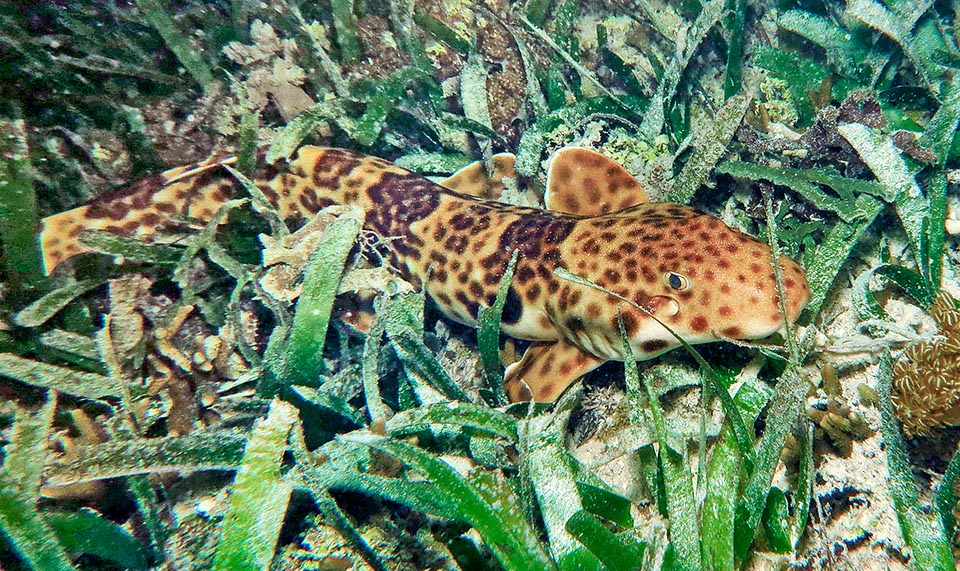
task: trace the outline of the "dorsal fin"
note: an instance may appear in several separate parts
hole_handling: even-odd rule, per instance
[[[545,202],[547,209],[582,216],[598,216],[650,201],[647,194],[640,183],[620,165],[611,159],[593,150],[576,147],[568,147],[559,150],[552,157],[548,172]]]
[[[516,157],[511,153],[500,153],[492,156],[493,172],[488,172],[482,161],[476,161],[464,167],[440,183],[444,187],[459,193],[480,198],[494,200],[499,199],[505,187],[503,178],[517,178],[515,167]]]

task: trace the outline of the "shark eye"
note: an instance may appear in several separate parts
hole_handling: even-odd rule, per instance
[[[687,278],[680,274],[672,272],[668,272],[664,274],[664,281],[670,288],[679,291],[686,290],[689,286],[689,282]]]

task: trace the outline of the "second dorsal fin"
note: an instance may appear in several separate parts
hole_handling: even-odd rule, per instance
[[[581,216],[598,216],[648,202],[649,198],[641,184],[620,165],[611,159],[591,149],[575,147],[559,149],[552,157],[548,172],[545,204],[548,209]]]
[[[495,200],[499,199],[505,187],[503,178],[517,178],[515,167],[516,156],[511,153],[500,153],[492,156],[493,170],[489,173],[482,161],[476,161],[461,169],[440,183],[444,187],[459,193],[480,198]]]

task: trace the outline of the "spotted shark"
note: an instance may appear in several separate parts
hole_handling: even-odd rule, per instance
[[[343,149],[304,146],[290,159],[259,166],[252,179],[283,218],[309,218],[330,205],[357,205],[365,211],[364,228],[380,236],[388,262],[403,277],[424,290],[448,318],[476,327],[479,308],[493,304],[512,255],[517,250],[518,259],[502,315],[502,331],[511,337],[533,341],[520,360],[505,369],[504,387],[511,401],[553,401],[576,380],[608,360],[625,360],[621,323],[633,355],[638,360],[651,359],[680,345],[674,334],[690,344],[763,338],[785,328],[770,246],[723,223],[720,219],[684,205],[650,202],[641,184],[618,163],[593,150],[573,147],[561,149],[550,159],[543,209],[510,205],[497,201],[508,177],[516,177],[514,155],[496,154],[491,166],[475,162],[438,184],[385,160]],[[84,230],[93,229],[147,240],[176,218],[210,221],[220,206],[235,196],[238,182],[223,166],[237,161],[233,156],[168,171],[102,195],[83,206],[44,219],[40,239],[46,272],[87,249],[80,238]],[[786,321],[794,322],[811,297],[803,267],[783,255],[777,262],[781,267]],[[603,290],[557,276],[559,268],[600,286]]]

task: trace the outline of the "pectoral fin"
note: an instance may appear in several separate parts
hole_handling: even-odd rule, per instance
[[[505,390],[511,402],[534,400],[540,402],[554,401],[563,391],[580,377],[596,368],[605,361],[563,340],[555,341],[534,343],[526,351],[520,361],[507,367],[504,380]]]
[[[649,202],[648,195],[638,181],[620,165],[613,160],[591,149],[575,147],[567,147],[556,152],[551,160],[547,180],[547,188],[544,199],[547,209],[583,216],[598,216],[640,204]]]
[[[492,163],[493,168],[490,172],[482,161],[474,162],[458,171],[439,184],[449,189],[466,195],[493,200],[498,200],[505,188],[503,178],[517,178],[515,167],[516,157],[510,153],[500,153],[493,156]]]

